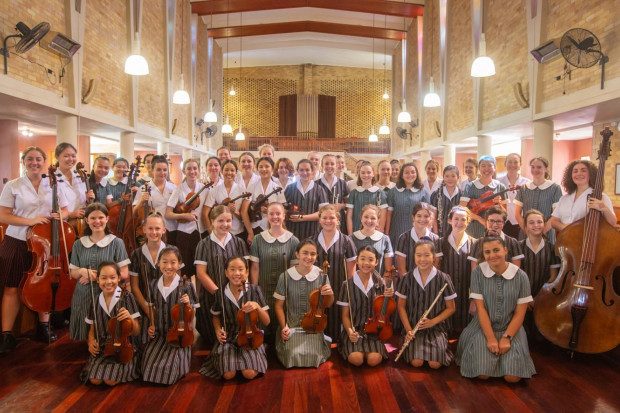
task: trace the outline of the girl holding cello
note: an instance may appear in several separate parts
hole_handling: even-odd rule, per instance
[[[338,350],[341,356],[350,363],[356,366],[360,366],[365,362],[372,367],[376,366],[383,360],[389,358],[385,345],[376,335],[364,334],[365,324],[373,315],[374,300],[381,295],[386,300],[394,295],[394,288],[386,286],[384,281],[379,275],[376,270],[379,254],[376,249],[369,245],[365,245],[358,250],[357,263],[358,271],[350,278],[343,282],[337,303],[341,308],[342,324],[341,337],[338,346]]]
[[[70,338],[76,340],[87,340],[89,332],[89,328],[84,322],[85,317],[89,310],[91,303],[90,281],[96,281],[97,274],[95,270],[102,261],[113,261],[119,268],[119,273],[122,281],[128,281],[128,269],[129,261],[123,241],[111,233],[107,225],[108,219],[108,209],[100,203],[93,203],[86,208],[85,215],[87,226],[82,237],[75,242],[71,256],[70,271],[70,277],[78,280],[72,297],[70,325]],[[99,287],[95,286],[95,293],[99,293]]]
[[[64,218],[68,215],[67,202],[62,191],[58,192],[59,203],[62,217],[56,212],[52,211],[52,190],[49,179],[43,177],[46,155],[40,147],[29,147],[24,150],[22,157],[22,163],[26,170],[25,176],[7,182],[0,196],[0,222],[8,226],[4,239],[0,246],[0,281],[4,288],[2,299],[1,315],[2,333],[0,337],[0,354],[8,353],[13,350],[16,345],[12,330],[20,308],[20,299],[18,288],[25,272],[30,266],[33,258],[28,248],[27,237],[28,228],[38,224],[48,224],[50,220]],[[56,341],[56,336],[49,326],[49,313],[39,313],[38,318],[37,339],[46,343]]]
[[[90,307],[86,316],[83,321],[89,326],[88,335],[88,350],[91,355],[81,373],[82,379],[96,385],[105,384],[109,386],[114,386],[118,384],[133,381],[139,378],[138,361],[132,339],[139,334],[140,329],[137,319],[140,315],[137,305],[132,294],[127,291],[122,291],[119,285],[121,281],[121,273],[117,264],[112,261],[102,261],[94,272],[96,276],[95,280],[98,284],[100,293],[90,299]],[[108,330],[108,322],[115,317],[117,324],[127,320],[131,320],[131,328],[129,340],[130,350],[133,355],[128,363],[122,363],[115,357],[106,357],[104,349],[112,338]]]
[[[269,325],[270,321],[268,310],[264,297],[259,286],[247,283],[248,279],[248,270],[246,258],[236,255],[228,258],[224,264],[226,277],[228,281],[225,286],[217,290],[211,313],[213,317],[213,323],[217,336],[217,341],[199,372],[206,376],[216,378],[233,379],[240,370],[245,379],[252,380],[259,374],[264,374],[267,369],[267,361],[264,344],[252,345],[247,348],[238,346],[238,338],[243,332],[238,319],[244,319],[245,314],[255,312],[258,321],[263,325]],[[259,337],[253,337],[252,340],[259,340]]]
[[[181,255],[177,247],[172,246],[163,248],[160,253],[157,262],[161,276],[156,279],[149,280],[150,296],[153,302],[148,304],[153,305],[154,321],[151,326],[146,325],[149,341],[141,358],[141,369],[143,381],[167,385],[174,384],[189,372],[191,359],[191,346],[173,346],[167,340],[167,333],[175,322],[171,317],[171,310],[178,303],[183,303],[194,308],[200,307],[193,285],[189,280],[182,286],[183,282],[178,274],[182,264]]]

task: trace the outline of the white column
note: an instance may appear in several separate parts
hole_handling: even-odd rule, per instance
[[[134,140],[137,133],[131,132],[122,132],[120,138],[120,156],[128,160],[130,163],[133,162],[134,154]]]
[[[430,151],[426,150],[420,152],[421,157],[420,160],[419,172],[422,178],[426,179],[425,167],[428,161],[431,160],[431,156]]]
[[[57,144],[64,142],[72,144],[76,149],[78,146],[78,132],[77,128],[78,124],[77,120],[77,116],[71,115],[56,115],[56,128]]]
[[[445,144],[443,150],[444,148],[444,158],[443,167],[450,165],[455,165],[455,157],[456,153],[455,150],[456,149],[454,144]]]
[[[482,136],[478,136],[477,145],[477,152],[478,158],[485,155],[492,155],[492,139],[490,136],[480,135]]]
[[[157,153],[158,155],[162,155],[165,153],[169,155],[170,155],[170,144],[167,142],[158,141],[157,144]]]
[[[532,152],[533,156],[541,156],[547,158],[549,161],[549,172],[551,175],[553,164],[553,148],[554,124],[552,120],[544,119],[533,121],[533,135],[534,135]]]

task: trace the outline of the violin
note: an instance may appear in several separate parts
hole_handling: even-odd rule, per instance
[[[266,195],[261,194],[257,196],[256,200],[250,204],[248,212],[251,222],[255,222],[262,219],[261,207],[264,203],[267,207],[269,197],[282,191],[282,187],[278,187],[271,192]]]
[[[324,297],[321,293],[321,288],[326,284],[327,278],[327,274],[329,267],[329,262],[324,261],[321,274],[322,279],[320,288],[311,292],[309,298],[309,303],[310,309],[306,312],[302,318],[301,323],[302,328],[308,333],[319,333],[324,331],[327,326],[327,317],[325,313],[325,309],[323,305]]]
[[[114,235],[123,240],[126,249],[129,256],[137,247],[133,217],[132,201],[128,198],[109,208],[109,214],[108,227]],[[128,176],[127,186],[124,193],[128,197],[131,193],[131,189],[134,185],[138,174],[141,162],[141,156],[136,156],[136,162],[131,164]]]
[[[91,190],[91,186],[90,175],[86,172],[84,164],[81,162],[76,163],[76,170],[74,171],[85,185],[87,194]],[[75,228],[77,237],[83,236],[86,225],[84,218],[73,218],[68,221]],[[92,199],[86,199],[86,205],[92,204]]]
[[[263,332],[257,327],[258,319],[258,310],[253,310],[250,312],[246,312],[241,309],[239,309],[237,313],[237,321],[240,327],[237,338],[237,344],[239,347],[247,350],[259,348],[263,343]],[[248,301],[246,285],[246,281],[242,282],[243,294],[243,302],[245,305]]]
[[[303,210],[298,206],[289,202],[287,202],[283,204],[286,214],[287,218],[289,218],[292,216],[298,216],[300,219],[304,214]]]
[[[365,332],[368,333],[377,334],[381,341],[386,341],[392,337],[393,333],[391,318],[391,316],[396,309],[396,303],[394,297],[387,297],[384,295],[378,295],[373,302],[373,316],[365,323]],[[393,281],[394,272],[396,271],[393,266],[388,272],[389,276],[387,288],[391,288]]]
[[[199,195],[205,190],[213,186],[215,182],[209,182],[204,185],[198,192],[191,192],[186,196],[186,200],[177,204],[173,210],[174,213],[181,214],[189,213],[194,210],[198,208],[200,204],[200,200]],[[180,223],[187,223],[191,221],[185,219],[181,219],[177,221]]]
[[[227,197],[219,203],[217,203],[213,206],[222,205],[227,206],[232,203],[240,199],[251,198],[252,194],[248,192],[246,192],[234,198]]]
[[[107,327],[110,338],[106,344],[104,350],[104,356],[109,357],[116,357],[119,362],[123,364],[128,364],[132,360],[134,353],[134,349],[132,344],[129,339],[133,330],[133,321],[129,319],[118,321],[117,314],[113,317],[109,319]],[[124,308],[126,300],[127,290],[123,288],[119,302],[117,304],[117,309]]]
[[[136,229],[136,237],[145,237],[144,226],[146,219],[151,213],[155,212],[155,209],[153,208],[151,200],[148,201],[144,202],[142,207],[136,209],[134,216],[134,220],[138,222]],[[146,192],[151,193],[149,182],[145,182],[142,192]]]
[[[61,220],[51,219],[48,224],[38,224],[29,228],[27,232],[27,240],[28,250],[32,253],[33,259],[32,264],[26,275],[20,283],[21,296],[25,305],[33,311],[42,312],[50,312],[63,310],[70,307],[73,294],[77,281],[69,277],[69,254],[72,250],[76,237],[72,226]],[[60,213],[57,192],[57,178],[58,174],[56,166],[52,165],[47,169],[52,190],[52,211]]]
[[[504,190],[498,192],[494,192],[490,190],[483,193],[480,198],[476,199],[470,199],[467,205],[471,212],[477,215],[481,215],[483,212],[497,204],[494,200],[497,196],[500,196],[507,192],[512,191],[516,191],[520,189],[522,185],[511,185],[510,187]]]
[[[171,312],[171,317],[173,322],[173,326],[169,328],[167,335],[167,342],[176,347],[192,347],[194,340],[194,332],[191,324],[194,317],[194,309],[188,303],[179,302],[172,307]],[[181,298],[184,294],[188,294],[187,280],[187,276],[183,276],[179,290],[179,295]]]

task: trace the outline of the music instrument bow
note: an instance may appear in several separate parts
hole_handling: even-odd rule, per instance
[[[136,181],[142,159],[140,156],[137,156],[135,163],[130,164],[130,170],[127,176],[127,185],[123,196],[130,199],[124,199],[109,208],[109,214],[108,227],[112,233],[123,240],[126,249],[129,257],[137,247],[136,237],[131,195],[133,187]]]
[[[232,203],[233,203],[238,200],[244,198],[249,198],[253,195],[249,192],[245,192],[238,196],[233,198],[228,197],[223,200],[219,203],[217,203],[213,206],[222,205],[227,206]]]

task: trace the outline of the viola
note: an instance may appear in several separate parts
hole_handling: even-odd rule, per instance
[[[237,338],[237,344],[239,347],[247,350],[259,348],[263,343],[263,332],[257,327],[258,319],[258,310],[253,310],[250,312],[246,312],[241,309],[239,309],[237,313],[237,321],[239,326],[239,330]],[[243,294],[243,301],[244,305],[248,301],[246,285],[246,281],[242,282]]]
[[[324,297],[321,293],[321,289],[326,284],[327,278],[327,274],[329,267],[329,262],[324,261],[321,274],[322,279],[321,284],[321,288],[315,290],[310,293],[309,298],[309,305],[310,309],[306,312],[302,318],[301,323],[302,328],[308,333],[319,333],[324,331],[327,326],[327,317],[325,313],[325,309],[323,303]]]
[[[134,353],[134,349],[132,344],[129,339],[133,330],[133,321],[129,319],[118,321],[117,314],[108,321],[107,327],[110,338],[106,344],[104,350],[104,356],[109,357],[116,357],[119,362],[123,364],[128,364],[132,360]],[[123,288],[119,302],[116,304],[118,309],[124,308],[126,300],[127,291]]]
[[[52,219],[46,224],[38,224],[29,228],[27,232],[27,241],[28,249],[32,254],[33,259],[32,264],[26,275],[22,280],[20,286],[22,300],[27,307],[34,311],[41,312],[50,312],[63,310],[70,307],[73,294],[77,280],[71,279],[69,275],[69,256],[76,238],[75,233],[71,225],[60,220]],[[52,190],[52,211],[60,213],[60,207],[58,203],[57,188],[57,167],[53,165],[48,168],[48,173]]]
[[[282,187],[278,187],[271,192],[265,195],[262,194],[258,195],[256,200],[250,204],[248,212],[251,222],[255,222],[261,220],[262,216],[261,212],[261,208],[263,205],[267,206],[269,197],[282,191]]]
[[[252,194],[248,192],[246,192],[234,198],[227,197],[219,203],[217,203],[213,206],[222,205],[227,206],[232,203],[240,199],[251,198]]]
[[[378,295],[373,302],[373,316],[365,323],[365,332],[368,333],[377,334],[381,341],[386,341],[392,337],[393,333],[391,318],[391,316],[396,309],[396,303],[394,297],[387,297],[384,295]],[[387,288],[391,288],[395,270],[394,266],[388,271],[389,276]]]
[[[149,199],[149,201],[143,203],[142,207],[136,209],[136,211],[134,214],[134,220],[139,223],[136,228],[136,237],[145,237],[144,226],[146,219],[151,213],[156,212],[152,205],[152,203]],[[144,187],[142,191],[145,192],[151,193],[149,182],[145,182]]]
[[[134,222],[133,217],[132,199],[125,199],[109,208],[109,214],[108,227],[114,235],[123,240],[126,249],[129,256],[137,247]],[[128,176],[127,186],[124,193],[126,198],[131,196],[131,189],[134,185],[138,174],[141,162],[141,156],[136,156],[136,162],[131,164]]]
[[[498,192],[494,192],[490,190],[483,193],[480,198],[476,199],[472,199],[468,202],[467,206],[473,214],[479,215],[496,204],[494,200],[497,196],[500,196],[505,193],[511,191],[516,191],[520,189],[522,185],[511,185],[510,187],[504,190]]]
[[[535,299],[534,318],[537,327],[543,336],[557,346],[567,349],[571,352],[598,353],[609,351],[620,345],[620,295],[614,285],[614,275],[620,266],[620,256],[617,249],[620,244],[620,234],[605,218],[601,219],[602,212],[594,209],[588,209],[586,217],[567,226],[557,236],[556,251],[562,260],[561,272],[552,282],[544,284]],[[605,167],[605,162],[610,152],[610,139],[613,134],[608,127],[600,133],[603,137],[598,154],[599,162],[595,185],[591,196],[597,199],[602,199]]]
[[[85,184],[87,194],[91,189],[91,183],[89,174],[86,172],[84,164],[81,162],[76,163],[76,170],[73,172],[77,173],[81,181]],[[75,229],[77,237],[83,236],[86,225],[84,218],[73,218],[68,221]],[[88,205],[92,203],[92,199],[87,199],[86,204]]]
[[[212,187],[214,184],[214,182],[210,182],[205,184],[198,192],[191,192],[186,196],[186,200],[177,204],[173,210],[174,213],[181,214],[189,213],[198,208],[200,204],[200,199],[199,197],[202,192],[208,188]],[[180,223],[187,223],[191,221],[185,219],[181,219],[177,221]]]
[[[194,332],[191,325],[194,315],[194,309],[188,303],[179,302],[172,307],[171,312],[171,318],[174,324],[169,329],[167,335],[167,342],[176,347],[192,347],[194,340]],[[188,293],[188,283],[187,276],[183,276],[179,290],[180,297]]]

